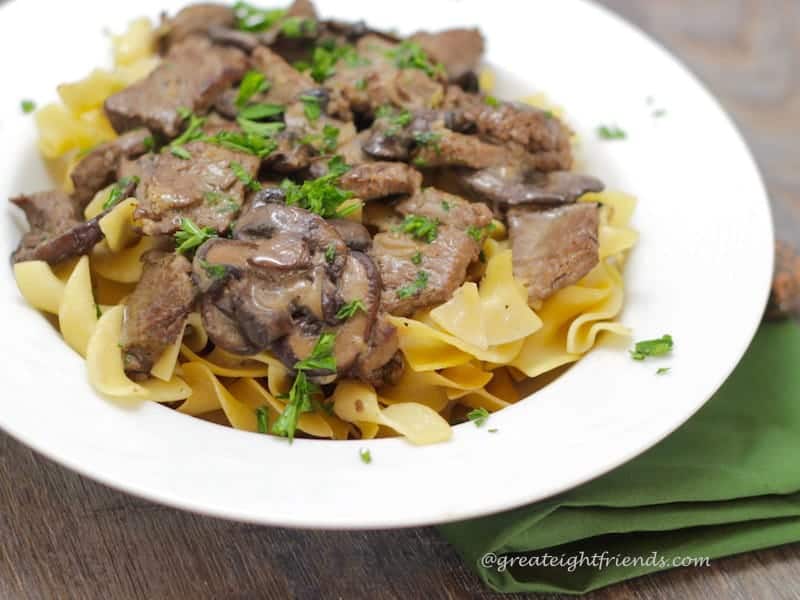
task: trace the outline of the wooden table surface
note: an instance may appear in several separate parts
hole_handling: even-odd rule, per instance
[[[6,435],[0,437],[0,599],[33,598],[127,599],[316,598],[499,598],[488,591],[433,528],[378,532],[328,532],[287,530],[232,523],[173,510],[119,493],[79,476],[35,454]],[[659,39],[708,84],[739,124],[756,157],[771,194],[778,231],[784,239],[797,239],[800,232],[800,71],[800,0],[601,0],[607,5]],[[617,585],[586,597],[595,599],[664,598],[796,598],[800,587],[800,543],[715,561],[710,568],[676,570]]]

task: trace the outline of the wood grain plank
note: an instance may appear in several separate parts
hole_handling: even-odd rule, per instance
[[[6,435],[0,437],[0,599],[146,599],[355,598],[385,599],[430,598],[494,598],[433,529],[427,528],[385,532],[326,532],[258,527],[184,513],[136,499],[80,477],[40,457]],[[797,241],[800,234],[800,4],[797,0],[647,0],[601,0],[603,4],[631,20],[666,45],[710,87],[741,128],[763,172],[773,204],[779,235]],[[680,569],[634,580],[585,596],[594,600],[692,598],[796,598],[800,583],[800,543],[712,562],[708,569]],[[557,598],[531,595],[525,598]]]

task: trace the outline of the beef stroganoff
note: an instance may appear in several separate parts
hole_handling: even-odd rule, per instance
[[[64,340],[86,359],[89,380],[107,398],[152,400],[184,413],[250,431],[292,438],[365,439],[399,434],[417,445],[448,440],[451,425],[470,418],[483,425],[486,415],[519,400],[518,384],[580,359],[603,332],[624,335],[628,330],[616,320],[625,299],[621,269],[638,236],[629,226],[635,200],[622,192],[606,191],[598,178],[573,172],[573,135],[559,110],[538,97],[508,102],[491,95],[491,74],[480,67],[485,44],[478,29],[457,29],[402,37],[361,24],[321,18],[309,1],[299,0],[285,9],[265,9],[244,3],[190,5],[156,25],[142,18],[113,40],[115,67],[59,87],[60,101],[36,112],[41,151],[60,185],[55,189],[12,197],[31,225],[12,257],[18,289],[31,305],[55,317]]]

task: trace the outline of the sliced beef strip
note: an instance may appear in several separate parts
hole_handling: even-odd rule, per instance
[[[476,69],[484,52],[484,40],[480,31],[476,28],[457,28],[434,33],[419,32],[411,36],[410,40],[419,44],[427,53],[431,59],[444,65],[450,80],[457,80]]]
[[[577,203],[543,210],[527,208],[514,208],[508,211],[507,218],[512,251],[514,277],[526,284],[531,302],[541,302],[560,289],[578,281],[599,263],[598,228],[599,224],[598,205],[593,203]]]
[[[383,282],[382,307],[390,314],[404,316],[411,315],[417,310],[446,302],[466,278],[468,265],[479,257],[479,245],[463,231],[451,226],[439,227],[437,238],[431,243],[420,242],[398,232],[379,233],[374,238],[370,255],[378,267]],[[407,297],[400,290],[414,283],[420,272],[427,273],[427,284],[422,289]],[[421,260],[419,266],[411,260],[419,251]]]
[[[184,256],[174,252],[150,251],[141,257],[144,264],[141,278],[126,302],[125,312],[120,341],[122,345],[125,369],[130,374],[145,376],[167,347],[176,341],[181,333],[186,317],[194,305],[196,290],[191,278],[191,264]]]
[[[525,204],[549,206],[575,202],[579,197],[588,192],[601,192],[605,186],[598,178],[566,171],[555,171],[544,173],[511,166],[503,166],[462,174],[460,180],[466,190],[476,196],[500,206]]]
[[[407,195],[416,193],[420,188],[423,176],[416,170],[404,163],[390,162],[372,162],[353,167],[340,178],[340,188],[352,192],[356,197],[366,201],[374,199],[403,194]]]
[[[262,102],[280,104],[288,104],[294,101],[306,91],[317,87],[316,83],[307,75],[295,69],[279,55],[268,48],[261,46],[254,50],[251,56],[252,68],[262,73],[270,83],[270,87],[266,92],[258,94],[252,97],[252,102]]]
[[[467,167],[475,169],[481,169],[489,167],[516,163],[520,159],[507,147],[486,142],[473,135],[467,135],[450,131],[446,129],[441,129],[430,132],[439,137],[433,141],[418,147],[414,153],[412,163],[421,168],[438,167]]]
[[[351,375],[369,383],[377,388],[396,382],[402,373],[404,365],[403,357],[399,349],[399,340],[396,328],[387,321],[385,314],[379,314],[372,328],[367,349],[360,354],[351,371]]]
[[[202,35],[208,34],[211,27],[233,27],[235,22],[234,10],[228,5],[209,3],[198,3],[188,5],[179,11],[172,17],[162,19],[162,23],[159,29],[162,34],[162,47],[167,49],[193,35],[198,34]]]
[[[441,224],[450,225],[462,230],[466,230],[471,227],[476,228],[486,227],[492,220],[492,211],[484,204],[480,202],[470,202],[458,196],[437,189],[429,187],[408,198],[401,201],[395,206],[395,210],[404,215],[417,215],[437,220]]]
[[[94,245],[102,239],[103,235],[99,226],[99,217],[88,221],[83,221],[78,218],[76,208],[71,198],[63,192],[55,190],[13,197],[10,201],[23,210],[30,226],[30,230],[24,234],[17,248],[11,258],[13,263],[34,260],[41,260],[51,264],[55,264],[72,257],[88,253]]]
[[[143,126],[168,138],[176,137],[180,132],[183,120],[177,109],[184,108],[197,112],[204,112],[213,105],[219,95],[242,77],[248,67],[247,58],[242,52],[234,48],[213,46],[207,38],[192,36],[171,48],[160,65],[144,79],[109,97],[105,103],[105,111],[116,132],[123,132]]]
[[[147,235],[171,234],[179,229],[182,216],[191,220],[199,227],[212,227],[218,232],[224,232],[235,219],[244,200],[244,184],[239,180],[230,167],[231,162],[238,162],[250,177],[256,176],[260,160],[254,156],[237,152],[205,142],[197,141],[185,145],[185,149],[191,154],[191,159],[183,159],[166,152],[146,155],[135,161],[123,161],[120,171],[121,176],[136,176],[140,179],[136,191],[138,206],[135,212],[136,219],[141,219],[142,229]]]
[[[152,138],[149,130],[143,128],[128,132],[109,142],[102,144],[91,151],[77,164],[70,174],[74,187],[73,198],[78,210],[82,211],[92,199],[96,193],[116,180],[117,171],[121,158],[132,159],[146,153],[149,149],[146,140]]]

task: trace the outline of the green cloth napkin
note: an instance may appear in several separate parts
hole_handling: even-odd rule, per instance
[[[552,499],[493,516],[441,526],[441,531],[490,588],[504,592],[545,592],[582,593],[640,575],[669,568],[673,564],[654,564],[655,558],[670,561],[675,557],[705,557],[714,558],[800,540],[800,327],[792,322],[763,324],[739,366],[714,397],[685,425],[651,450],[607,475]],[[562,566],[542,566],[532,561],[525,566],[484,565],[486,553],[494,553],[499,561],[512,557],[537,555],[542,562],[545,552],[554,557],[566,556]],[[592,555],[605,552],[607,559],[616,555],[640,558],[637,564],[625,566],[612,561],[602,569],[589,565]]]

